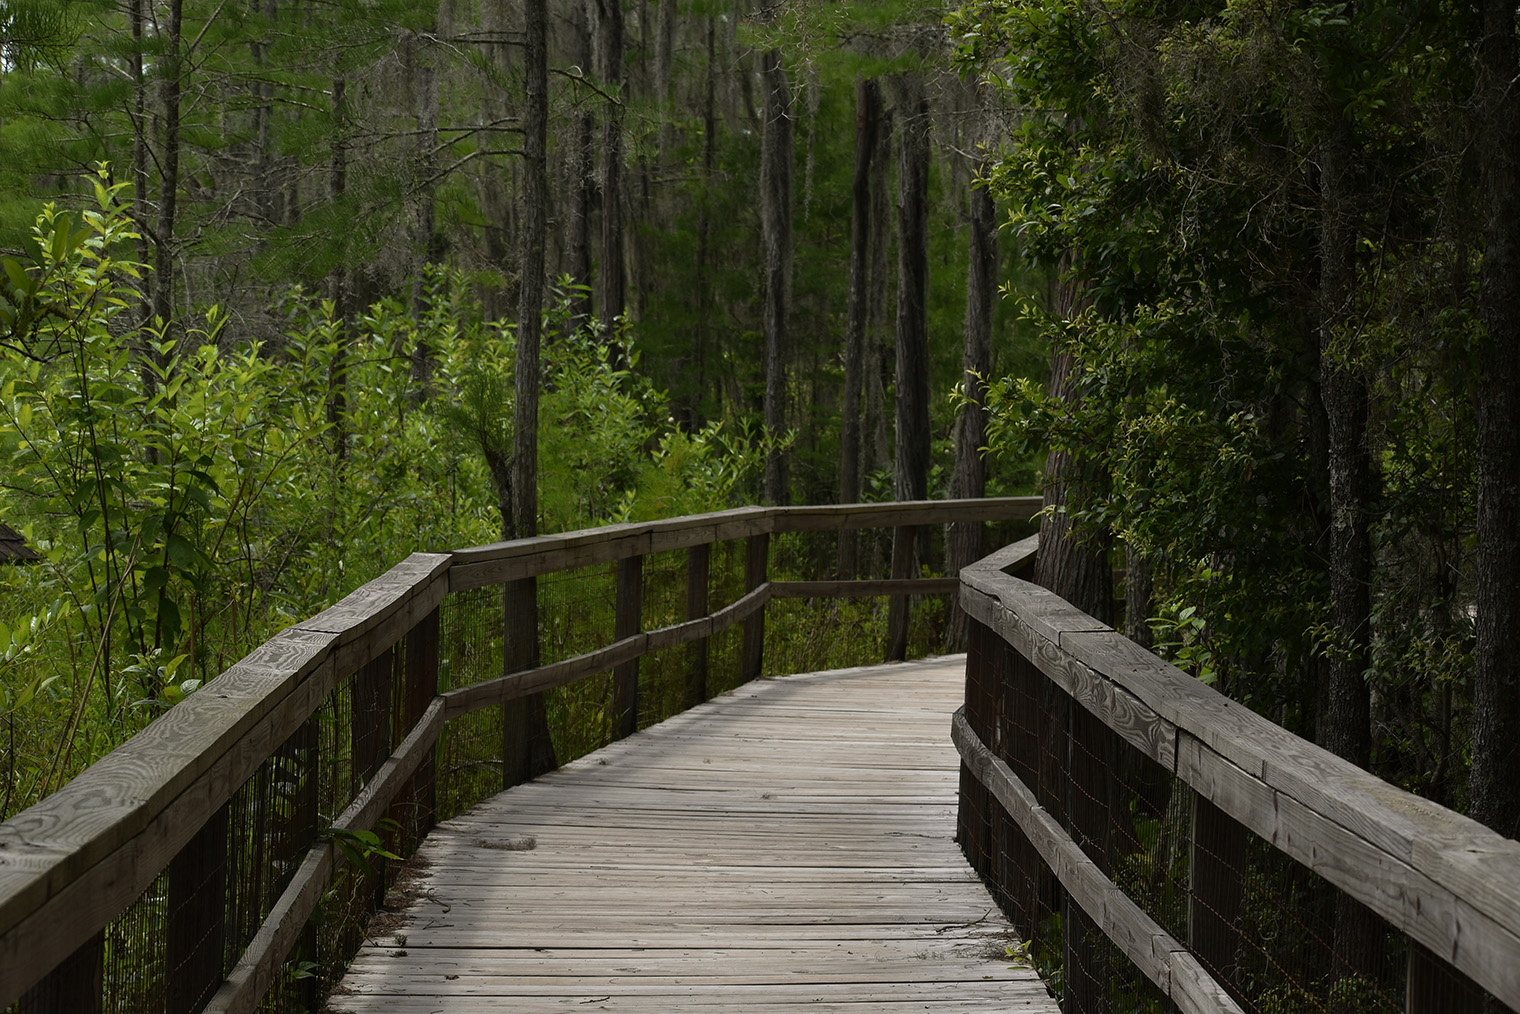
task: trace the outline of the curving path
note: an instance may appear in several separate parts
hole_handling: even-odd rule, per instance
[[[755,682],[499,796],[436,828],[419,853],[425,869],[401,924],[364,947],[329,1006],[336,1012],[416,1014],[562,1010],[767,1012],[1056,1011],[1035,974],[1006,955],[1017,940],[953,841],[959,763],[948,730],[965,681],[963,655],[921,662],[790,676]]]

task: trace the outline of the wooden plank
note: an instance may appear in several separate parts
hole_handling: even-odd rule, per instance
[[[620,641],[636,635],[642,629],[642,608],[643,556],[633,556],[618,561],[616,575],[616,605],[614,621],[614,637]],[[613,689],[612,734],[614,738],[624,738],[637,730],[639,704],[638,693],[639,658],[635,657],[613,668]],[[646,636],[644,645],[647,651],[648,640]]]
[[[820,505],[775,508],[775,532],[786,532],[852,529],[909,525],[934,525],[960,521],[965,522],[1024,520],[1034,517],[1042,508],[1042,498],[1037,496],[919,501],[902,501],[862,504]]]
[[[502,795],[437,828],[421,851],[428,866],[405,924],[361,954],[331,1005],[337,1011],[450,1009],[543,1010],[611,1004],[626,1011],[832,1009],[894,1011],[908,997],[920,1012],[1025,1009],[1055,1014],[1055,1005],[1031,971],[1007,959],[1011,931],[953,844],[957,762],[942,730],[961,693],[962,661],[955,659],[809,677],[760,680]],[[884,731],[872,729],[875,707],[882,708]],[[827,704],[807,706],[815,691]]]
[[[774,581],[770,581],[772,598],[856,598],[895,595],[935,595],[956,593],[961,585],[957,578],[906,578],[902,579],[869,580]]]
[[[353,671],[390,648],[440,604],[448,591],[449,554],[413,553],[388,571],[357,589],[328,609],[295,625],[295,629],[334,635],[334,663],[342,671]]]

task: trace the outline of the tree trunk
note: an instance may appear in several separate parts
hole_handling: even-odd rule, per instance
[[[514,388],[514,452],[511,464],[511,516],[504,525],[506,538],[527,538],[537,535],[537,451],[540,372],[540,348],[547,228],[547,0],[527,0],[525,8],[525,48],[524,183],[521,194],[520,279]],[[507,785],[530,779],[556,767],[543,693],[504,705],[504,756]],[[508,583],[505,594],[507,672],[519,671],[539,666],[536,579],[528,578]]]
[[[792,267],[791,178],[794,136],[790,89],[779,52],[772,50],[763,55],[764,84],[761,184],[762,237],[765,260],[763,331],[766,353],[764,417],[766,435],[775,443],[784,437],[786,381],[783,362]],[[773,444],[767,450],[764,477],[764,499],[771,504],[785,504],[787,487],[785,461],[781,449]]]
[[[984,186],[973,186],[969,194],[969,246],[963,384],[967,402],[960,407],[955,426],[955,461],[950,490],[951,498],[979,498],[985,495],[986,471],[981,451],[986,442],[986,384],[992,369],[992,314],[996,289],[997,254],[995,208],[990,191]],[[948,572],[953,575],[986,554],[983,525],[974,522],[950,524],[948,535]],[[957,597],[953,597],[947,637],[947,651],[964,651],[966,636],[966,618]]]
[[[871,233],[876,239],[872,245],[869,275],[870,297],[868,301],[863,377],[864,429],[862,436],[862,477],[888,466],[890,461],[884,400],[885,380],[884,349],[887,343],[888,310],[892,273],[889,268],[892,239],[892,221],[890,191],[890,165],[892,161],[893,112],[884,110],[878,137],[879,147],[872,160],[871,183]]]
[[[904,118],[898,182],[898,271],[896,365],[896,445],[894,493],[899,500],[926,500],[929,453],[928,377],[929,371],[926,312],[927,268],[927,213],[929,150],[929,117],[927,100],[917,97],[911,114]]]
[[[1109,559],[1112,537],[1108,531],[1076,531],[1066,507],[1088,492],[1081,461],[1065,451],[1051,451],[1045,465],[1044,512],[1041,517],[1040,549],[1037,561],[1037,582],[1103,623],[1112,624],[1114,617],[1113,580]],[[1050,393],[1064,404],[1076,406],[1081,400],[1080,386],[1074,376],[1075,363],[1069,353],[1057,349],[1052,355]],[[1074,299],[1068,283],[1061,286],[1068,311]]]
[[[1367,667],[1372,557],[1368,526],[1371,465],[1367,443],[1368,396],[1364,377],[1334,341],[1354,284],[1354,252],[1357,238],[1350,207],[1354,151],[1351,126],[1342,114],[1334,116],[1321,152],[1320,333],[1321,397],[1328,425],[1328,484],[1330,500],[1330,560],[1331,622],[1337,639],[1328,661],[1328,717],[1324,747],[1364,769],[1371,759],[1370,698],[1364,674]]]
[[[1520,630],[1520,457],[1520,110],[1510,89],[1518,70],[1514,7],[1503,0],[1484,0],[1479,77],[1485,212],[1485,250],[1480,279],[1479,315],[1484,327],[1480,348],[1477,393],[1477,520],[1476,661],[1473,679],[1472,757],[1470,776],[1471,816],[1504,836],[1520,838],[1520,665],[1515,633]]]
[[[598,299],[599,311],[604,323],[610,327],[615,318],[624,312],[626,301],[626,283],[625,279],[622,163],[624,158],[623,137],[625,82],[624,61],[624,22],[620,0],[601,0],[600,19],[602,74],[604,84],[616,98],[609,103],[603,130],[602,163],[601,237]]]
[[[160,102],[163,121],[163,138],[159,161],[160,175],[159,211],[153,237],[154,256],[153,313],[165,329],[166,339],[174,312],[174,247],[179,179],[182,82],[181,35],[183,0],[170,0],[167,19],[163,26],[163,76],[160,83]]]
[[[851,240],[846,330],[844,388],[842,399],[839,492],[839,503],[854,503],[860,500],[861,390],[869,287],[870,203],[871,158],[878,145],[877,137],[881,116],[880,90],[876,81],[861,78],[856,82],[856,127],[854,172],[852,182]],[[857,567],[857,541],[855,531],[841,531],[839,539],[838,571],[841,579],[854,578]]]
[[[346,340],[352,301],[347,264],[341,262],[333,271],[329,279],[337,327],[338,347],[334,353],[330,369],[327,420],[331,428],[334,452],[340,467],[346,464],[349,456],[346,360]],[[334,205],[341,204],[346,192],[347,166],[346,131],[347,123],[346,78],[336,77],[332,82],[333,145],[329,170],[329,198]]]

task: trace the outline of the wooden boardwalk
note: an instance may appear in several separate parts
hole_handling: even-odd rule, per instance
[[[950,715],[963,697],[963,656],[921,662],[787,677],[756,682],[492,799],[437,828],[419,853],[427,867],[402,926],[364,946],[330,1005],[334,1011],[414,1014],[560,1010],[793,1012],[1056,1011],[1035,973],[1006,955],[1016,938],[953,842],[958,760],[949,737]]]

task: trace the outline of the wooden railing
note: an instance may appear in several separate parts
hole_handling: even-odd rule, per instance
[[[641,716],[639,662],[666,649],[687,644],[682,700],[688,704],[709,695],[707,643],[741,626],[731,683],[760,675],[768,601],[796,597],[894,596],[888,640],[898,655],[906,639],[906,596],[952,593],[955,579],[912,579],[900,550],[891,576],[871,580],[771,580],[772,535],[892,529],[900,547],[928,526],[1027,519],[1040,507],[1037,498],[1003,499],[736,510],[659,522],[619,525],[438,554],[415,554],[329,609],[278,634],[47,799],[0,825],[0,1007],[33,1012],[314,1010],[396,872],[384,854],[410,851],[440,811],[459,810],[499,785],[507,761],[497,706],[609,671],[610,737],[631,733]],[[528,670],[501,675],[506,660],[503,586],[581,568],[601,589],[573,608],[594,610],[612,588],[612,641]],[[686,558],[663,573],[685,591],[680,621],[646,629],[645,562],[659,554]],[[834,553],[814,552],[820,569],[832,569]],[[719,546],[727,550],[728,572],[714,564]],[[712,589],[731,601],[710,608]]]
[[[1114,1010],[1258,1011],[1477,1011],[1484,991],[1512,1009],[1520,1009],[1520,844],[1360,770],[1221,695],[1017,574],[1029,574],[1039,540],[1032,537],[961,571],[961,603],[970,620],[966,704],[953,723],[963,765],[959,833],[963,848],[1030,945],[1030,957],[1058,979],[1066,1013]]]

